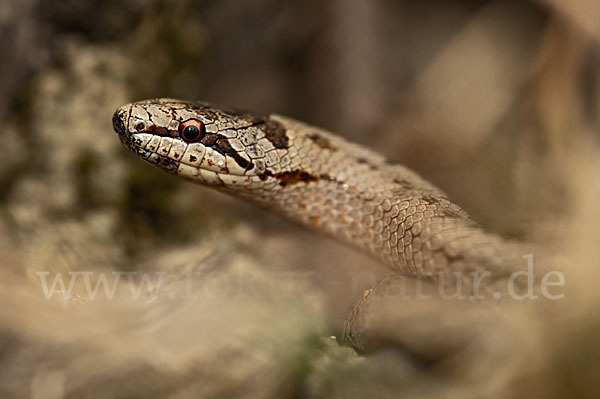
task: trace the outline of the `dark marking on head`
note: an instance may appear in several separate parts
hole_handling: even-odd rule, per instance
[[[147,128],[147,129],[149,133],[161,136],[174,136],[174,134],[170,134],[169,130],[163,127],[159,127],[155,125],[153,125]]]
[[[394,178],[393,181],[394,183],[398,184],[404,188],[407,189],[412,189],[413,187],[411,183],[404,179],[400,179]]]
[[[216,144],[219,150],[220,150],[224,153],[229,154],[234,152],[233,148],[230,145],[227,139],[221,137],[217,137]]]
[[[193,155],[190,155],[189,158],[189,162],[195,162],[197,161],[197,157]]]
[[[238,154],[236,153],[235,152],[232,156],[238,165],[246,170],[252,169],[254,166],[255,165],[251,162],[245,159]]]
[[[211,147],[216,144],[218,138],[216,134],[206,134],[200,141],[202,144],[208,147]]]
[[[254,167],[254,164],[241,156],[231,146],[228,140],[228,138],[220,134],[206,134],[200,142],[207,147],[209,147],[223,155],[232,157],[241,168],[248,170]]]
[[[267,117],[262,128],[265,133],[266,138],[270,141],[275,148],[282,149],[287,149],[289,146],[289,139],[286,134],[286,130],[282,123]]]
[[[315,144],[324,149],[335,151],[337,149],[332,146],[330,141],[326,138],[316,133],[315,133],[308,135],[308,138],[312,140]]]

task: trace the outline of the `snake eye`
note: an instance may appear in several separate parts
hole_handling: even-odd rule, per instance
[[[142,121],[140,121],[135,124],[135,128],[137,131],[141,131],[145,129],[145,123]]]
[[[190,143],[199,141],[205,133],[205,129],[203,124],[197,120],[190,120],[181,124],[179,128],[179,134],[182,139],[187,142]]]

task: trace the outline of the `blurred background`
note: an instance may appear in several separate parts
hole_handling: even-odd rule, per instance
[[[424,1],[361,0],[83,1],[3,0],[0,4],[0,147],[3,151],[0,167],[0,397],[298,397],[500,396],[591,397],[597,390],[600,321],[598,288],[600,169],[600,2],[593,0],[486,1],[482,0]],[[165,96],[206,101],[263,112],[283,114],[320,126],[375,149],[417,171],[444,190],[486,228],[504,236],[559,249],[568,259],[565,301],[505,315],[511,334],[492,340],[487,348],[418,369],[393,351],[366,357],[336,343],[347,311],[385,268],[351,249],[313,235],[255,208],[198,186],[182,182],[148,166],[123,149],[112,130],[111,115],[117,107],[135,100]],[[114,271],[130,272],[136,282],[145,271],[153,281],[165,275],[158,293],[146,289],[134,300],[124,279],[115,285],[115,298],[89,298],[81,281],[69,287],[73,272],[90,273],[93,286],[102,272],[112,278]],[[42,289],[61,274],[65,283],[47,300]],[[198,295],[188,295],[191,280]]]

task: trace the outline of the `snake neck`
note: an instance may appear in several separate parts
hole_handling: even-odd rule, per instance
[[[514,248],[502,238],[484,231],[458,206],[449,201],[443,192],[407,168],[390,162],[380,155],[329,133],[286,118],[278,117],[287,129],[291,144],[286,154],[290,159],[289,167],[283,170],[267,171],[260,184],[253,184],[243,187],[224,187],[236,195],[295,222],[363,250],[378,258],[394,270],[409,275],[431,275],[491,271],[496,275],[503,275],[521,261]]]
[[[121,140],[142,159],[166,171],[198,183],[226,191],[301,224],[371,253],[397,271],[412,275],[432,275],[491,271],[500,277],[523,260],[521,249],[497,236],[481,230],[460,207],[452,203],[441,190],[403,166],[390,162],[380,155],[363,146],[351,143],[324,130],[282,116],[257,114],[218,107],[209,104],[168,99],[153,99],[120,107],[113,116],[114,127]]]

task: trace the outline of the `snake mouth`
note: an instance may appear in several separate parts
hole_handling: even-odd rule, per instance
[[[150,133],[131,133],[125,144],[128,148],[145,161],[169,172],[183,175],[190,178],[205,177],[210,177],[209,182],[215,180],[214,173],[221,177],[229,176],[240,179],[257,175],[255,168],[243,168],[235,158],[226,156],[211,148],[199,143],[186,143],[178,138],[158,135]]]
[[[158,167],[169,173],[174,174],[193,181],[215,186],[242,186],[253,182],[261,178],[257,175],[238,173],[231,173],[227,167],[219,167],[217,170],[214,165],[206,161],[207,157],[199,164],[184,161],[182,156],[178,159],[172,158],[176,155],[171,151],[172,147],[165,155],[164,147],[158,148],[154,147],[151,143],[153,138],[158,137],[147,133],[133,133],[126,146],[147,163]],[[184,156],[191,154],[186,149]]]

